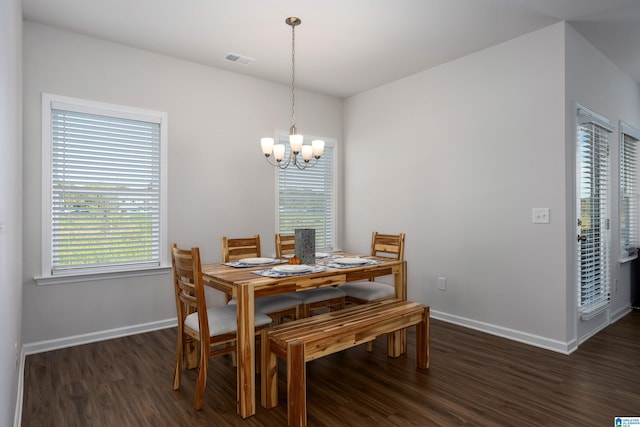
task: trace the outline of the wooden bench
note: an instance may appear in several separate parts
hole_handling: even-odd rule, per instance
[[[306,426],[307,419],[306,406],[306,362],[368,342],[383,334],[389,334],[389,350],[391,355],[392,343],[398,341],[397,333],[411,326],[416,326],[416,362],[418,368],[425,369],[429,367],[429,307],[418,303],[396,299],[389,299],[302,319],[276,326],[272,329],[262,331],[261,359],[262,363],[261,376],[261,403],[266,408],[277,407],[277,356],[287,361],[287,401],[289,426]]]

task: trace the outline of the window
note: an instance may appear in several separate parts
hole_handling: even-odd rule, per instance
[[[578,270],[579,286],[578,305],[582,319],[588,319],[598,314],[608,307],[610,295],[609,286],[609,261],[608,257],[609,233],[609,222],[608,215],[610,167],[608,135],[613,129],[607,120],[579,106],[578,111],[577,142],[577,160],[578,228],[578,239],[579,255]]]
[[[305,137],[305,142],[309,143],[312,139],[325,139],[325,150],[323,155],[315,166],[302,171],[292,166],[286,169],[277,169],[277,181],[276,185],[278,205],[276,230],[283,234],[294,234],[295,228],[311,228],[316,230],[316,250],[334,250],[336,243],[335,221],[336,217],[336,142],[327,138]],[[280,134],[277,139],[287,147],[286,157],[289,155],[288,135]]]
[[[620,232],[621,258],[630,258],[636,256],[636,249],[638,246],[638,204],[639,200],[638,189],[638,142],[640,139],[640,131],[622,122],[620,124]]]
[[[166,265],[166,129],[167,115],[163,113],[99,103],[47,94],[43,94],[43,277],[107,273],[151,269]]]

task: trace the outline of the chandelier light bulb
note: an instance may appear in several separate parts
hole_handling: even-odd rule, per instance
[[[311,145],[303,145],[302,148],[302,157],[305,162],[309,162],[312,159],[313,155],[313,150]]]
[[[267,157],[269,157],[272,153],[274,144],[274,140],[275,139],[266,137],[261,139],[261,146],[263,154]]]
[[[293,135],[289,135],[290,144],[290,148],[292,152],[292,153],[296,154],[300,153],[302,145],[303,145],[303,135],[297,134],[291,134]]]
[[[323,155],[324,151],[325,142],[322,140],[313,140],[312,142],[312,146],[313,158],[314,156],[317,160],[318,159]]]
[[[273,148],[273,154],[276,161],[279,162],[284,158],[285,150],[285,145],[283,144],[275,144]]]

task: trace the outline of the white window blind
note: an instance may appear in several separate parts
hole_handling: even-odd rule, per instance
[[[302,171],[292,166],[286,169],[277,169],[277,190],[278,196],[277,229],[280,234],[294,234],[296,228],[311,228],[316,230],[316,250],[333,250],[335,245],[335,142],[322,138],[312,138],[315,139],[325,139],[325,150],[323,155],[315,166]],[[289,155],[288,135],[280,135],[279,139],[287,148],[285,156]]]
[[[640,139],[640,132],[624,123],[621,123],[620,170],[620,233],[621,257],[628,257],[635,253],[635,248],[639,247],[638,234],[638,204],[639,200],[638,189],[638,142]]]
[[[102,115],[99,109],[78,107],[60,102],[51,102],[50,117],[51,134],[50,149],[50,263],[51,275],[84,272],[104,272],[156,267],[161,266],[163,241],[161,237],[162,223],[161,185],[162,181],[161,117],[138,117],[134,114],[119,114],[109,111]]]
[[[579,268],[580,288],[578,303],[582,317],[587,318],[598,313],[608,305],[610,296],[609,283],[608,239],[609,222],[608,217],[610,163],[608,135],[613,129],[606,121],[592,114],[579,110],[577,135],[578,149],[578,193],[580,197],[579,240]]]

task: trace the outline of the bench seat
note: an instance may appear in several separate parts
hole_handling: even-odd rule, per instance
[[[389,334],[389,355],[394,356],[400,355],[392,351],[392,343],[399,340],[397,334],[408,327],[416,326],[416,363],[418,368],[425,369],[429,367],[429,307],[419,303],[395,299],[388,299],[328,313],[283,324],[262,332],[261,359],[262,363],[261,376],[261,404],[268,409],[277,406],[277,356],[287,361],[287,397],[289,426],[306,426],[306,362],[368,342],[382,335]]]

